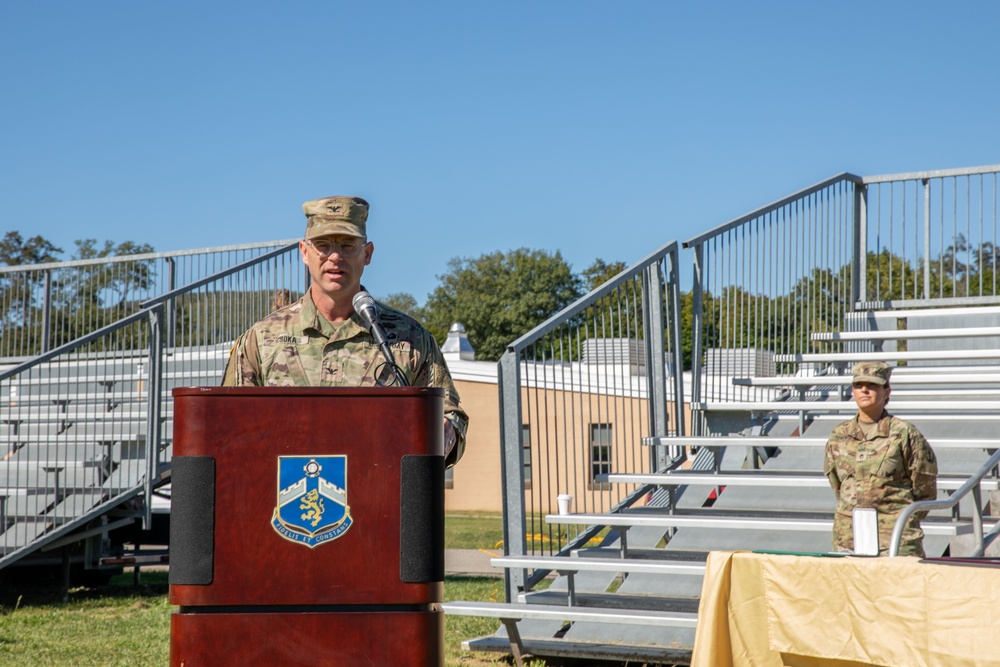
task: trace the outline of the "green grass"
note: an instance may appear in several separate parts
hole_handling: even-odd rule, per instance
[[[63,667],[69,665],[84,667],[158,667],[168,665],[170,615],[174,608],[168,603],[167,572],[144,572],[140,587],[133,587],[131,572],[117,577],[108,585],[95,589],[79,588],[71,590],[68,602],[62,602],[58,591],[49,588],[29,586],[5,586],[0,599],[0,665],[17,665],[21,667]],[[482,667],[511,664],[505,657],[461,651],[461,641],[495,632],[499,624],[496,620],[461,616],[445,616],[446,667]],[[444,587],[444,600],[503,600],[503,580],[497,578],[447,577]],[[545,662],[534,660],[531,667],[544,667]]]
[[[445,533],[445,546],[449,549],[481,549],[492,550],[496,548],[498,543],[502,543],[503,533],[502,518],[500,514],[479,514],[473,515],[455,514],[446,516]]]
[[[462,641],[481,636],[493,634],[501,624],[495,619],[445,615],[445,665],[449,667],[484,667],[488,665],[508,665],[512,664],[507,657],[495,656],[482,652],[470,652],[462,651],[461,646]],[[504,597],[503,581],[499,578],[446,577],[444,588],[444,600],[502,601]],[[545,663],[540,661],[532,663],[535,667],[543,667]]]
[[[129,583],[116,583],[96,589],[79,588],[71,590],[68,602],[62,602],[60,592],[47,587],[5,585],[0,600],[0,665],[49,666],[77,665],[81,667],[96,666],[167,665],[169,652],[169,616],[172,609],[167,597],[167,572],[152,572],[143,574],[143,584],[133,588],[131,574],[117,578]]]
[[[131,571],[117,577],[104,587],[71,589],[68,602],[62,602],[60,590],[51,586],[5,583],[0,589],[0,666],[37,667],[57,666],[102,667],[166,666],[169,662],[169,633],[170,615],[174,608],[168,601],[168,572],[144,570],[139,587],[133,586]],[[511,664],[508,658],[477,652],[463,652],[460,645],[463,640],[494,633],[499,624],[495,619],[455,616],[445,616],[445,667],[485,667]],[[492,549],[502,537],[502,518],[498,515],[449,515],[446,520],[446,548]],[[496,577],[447,577],[444,584],[444,600],[499,601],[504,599],[503,580]],[[530,667],[545,667],[545,661],[531,660]]]
[[[147,570],[142,573],[140,586],[134,586],[131,571],[117,577],[104,587],[71,589],[67,603],[62,601],[60,591],[51,585],[34,585],[30,582],[0,585],[0,666],[37,667],[89,666],[112,667],[165,667],[169,662],[170,613],[175,609],[168,601],[168,572]],[[445,667],[487,667],[512,665],[510,659],[503,655],[461,651],[461,641],[494,633],[500,624],[496,619],[446,615],[445,620]],[[457,514],[446,517],[446,549],[502,549],[502,517],[498,514]],[[444,600],[500,601],[504,599],[503,580],[498,577],[445,577]],[[545,660],[531,659],[528,667],[547,667]],[[534,527],[545,529],[538,520]]]
[[[446,547],[457,549],[474,549],[503,550],[503,527],[501,514],[485,514],[472,515],[450,514],[446,520]],[[526,541],[529,549],[544,550],[550,548],[564,546],[576,536],[575,528],[562,526],[554,527],[545,523],[541,515],[528,515],[526,525]],[[590,543],[596,546],[609,530],[605,528]]]

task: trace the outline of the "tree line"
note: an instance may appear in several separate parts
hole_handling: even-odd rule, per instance
[[[577,274],[559,252],[522,248],[486,253],[477,258],[452,258],[423,306],[408,292],[383,295],[379,300],[419,319],[442,345],[453,322],[462,322],[479,360],[499,360],[507,345],[626,268],[624,262],[598,259]],[[813,270],[785,294],[774,296],[752,293],[738,285],[728,285],[703,294],[704,323],[702,332],[704,349],[715,347],[746,347],[794,352],[818,351],[820,344],[808,339],[811,332],[842,330],[844,315],[849,309],[851,265]],[[148,288],[153,278],[152,262],[135,262],[111,272],[99,264],[82,268],[72,280],[53,286],[53,340],[57,343],[71,341],[81,322],[94,321],[98,312],[106,323],[130,313],[136,306],[127,299],[131,290]],[[997,248],[989,241],[973,248],[961,234],[928,265],[931,297],[955,297],[997,294]],[[869,302],[922,297],[925,267],[884,250],[867,254],[866,298]],[[27,320],[27,311],[37,307],[38,285],[14,279],[14,274],[0,274],[0,337]],[[57,261],[62,250],[40,236],[25,238],[17,232],[8,232],[0,242],[0,264],[19,265]],[[151,246],[128,241],[117,244],[86,239],[76,241],[73,259],[87,259],[154,252]],[[681,295],[681,342],[685,368],[691,367],[693,297],[689,291]],[[609,323],[623,318],[623,295],[611,295],[583,316],[592,317],[598,312]],[[218,301],[218,295],[191,295],[179,308],[179,326],[191,318],[183,313],[205,309],[203,300]],[[630,335],[642,338],[641,311],[629,304],[637,319]],[[183,341],[199,341],[195,324],[187,323],[192,333]],[[263,292],[253,303],[271,298]]]
[[[133,313],[137,305],[132,302],[132,293],[149,288],[154,275],[152,262],[129,262],[112,267],[99,263],[76,267],[69,276],[54,280],[47,286],[50,300],[49,348],[68,342],[96,328],[95,323],[107,324]],[[28,345],[21,346],[22,353],[41,352],[40,325],[46,279],[41,272],[0,273],[0,337],[19,336],[32,339]],[[60,261],[63,250],[40,235],[26,238],[17,231],[9,231],[0,241],[0,264],[11,266],[38,264]],[[117,244],[111,241],[100,243],[94,238],[74,241],[75,248],[71,260],[86,260],[153,252],[152,246],[128,241]],[[0,346],[5,352],[8,346]]]
[[[422,306],[409,293],[392,293],[378,300],[418,318],[442,344],[453,321],[463,323],[480,359],[498,360],[507,344],[623,269],[624,262],[598,260],[577,275],[559,252],[520,248],[512,251],[488,253],[478,258],[452,258],[445,273],[437,276],[439,284]],[[155,275],[152,261],[117,264],[114,269],[99,263],[77,268],[71,276],[52,286],[52,316],[49,349],[83,334],[88,322],[112,322],[135,311],[137,304],[128,295],[148,288]],[[41,301],[41,273],[0,273],[0,338],[39,328]],[[14,266],[61,261],[63,250],[40,235],[27,238],[13,230],[0,240],[0,264]],[[198,335],[198,328],[220,325],[221,318],[207,318],[216,324],[194,323],[194,312],[217,310],[223,313],[224,301],[219,295],[191,294],[177,304],[178,345],[214,337]],[[90,259],[155,252],[152,246],[128,241],[118,244],[87,239],[74,241],[76,248],[70,259]],[[242,303],[266,304],[271,294],[246,295]],[[31,353],[42,351],[37,342]]]

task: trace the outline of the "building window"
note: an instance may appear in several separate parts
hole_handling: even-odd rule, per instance
[[[532,488],[532,465],[530,425],[524,424],[521,431],[522,443],[523,471],[523,477],[524,489],[528,490]]]
[[[592,467],[591,488],[610,488],[609,484],[596,481],[597,475],[611,473],[611,450],[612,428],[611,424],[590,424],[590,431],[591,469]]]

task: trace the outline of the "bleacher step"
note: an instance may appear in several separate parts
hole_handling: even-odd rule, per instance
[[[640,665],[647,664],[688,664],[691,658],[691,649],[642,645],[632,645],[620,642],[590,642],[579,640],[547,639],[525,638],[521,641],[523,653],[556,658],[579,659],[582,654],[590,660],[614,661]],[[506,638],[495,634],[462,641],[462,648],[466,651],[493,652],[507,654],[511,652],[510,641]]]
[[[548,524],[589,526],[595,525],[624,528],[637,526],[671,528],[711,528],[723,530],[750,530],[819,532],[830,533],[834,524],[832,518],[764,518],[757,516],[738,516],[731,512],[725,515],[713,516],[705,514],[694,516],[627,512],[615,514],[593,514],[547,515],[543,518]],[[971,522],[934,522],[926,519],[920,524],[926,535],[951,536],[972,533]],[[989,531],[995,523],[984,522],[984,528]]]
[[[529,568],[561,572],[599,571],[608,572],[646,573],[670,575],[689,575],[700,576],[704,574],[705,567],[704,562],[685,562],[664,560],[660,561],[634,558],[591,558],[575,556],[565,557],[544,557],[507,556],[490,559],[494,567],[509,568]]]
[[[565,591],[548,589],[523,593],[518,596],[518,602],[533,605],[547,605],[567,609],[571,598],[573,607],[608,610],[630,610],[666,613],[698,614],[698,598],[687,598],[667,597],[654,593],[649,595],[612,593],[600,591],[578,591],[572,594]]]
[[[675,472],[654,474],[628,474],[614,473],[598,475],[594,479],[599,482],[646,484],[665,486],[696,485],[721,486],[794,487],[821,488],[829,488],[830,483],[827,477],[819,473],[740,472],[703,473],[679,471]],[[960,476],[940,474],[937,480],[938,488],[945,490],[956,490],[968,480],[968,476]],[[1000,479],[983,479],[979,487],[984,490],[1000,490]]]
[[[605,610],[604,609],[518,603],[500,603],[461,601],[440,603],[445,614],[488,617],[500,619],[519,620],[525,619],[570,622],[582,621],[604,623],[620,623],[638,625],[669,626],[695,628],[697,617],[697,613],[663,612],[629,609]]]
[[[828,438],[755,436],[732,435],[730,436],[695,436],[651,437],[643,438],[642,443],[646,445],[671,446],[713,447],[743,446],[750,447],[825,447]],[[1000,448],[1000,438],[992,439],[964,439],[927,437],[929,444],[935,449],[993,449]]]
[[[744,411],[761,412],[783,411],[790,412],[834,412],[852,414],[857,412],[857,405],[853,400],[847,401],[834,400],[828,401],[734,401],[704,401],[691,403],[692,410],[715,412],[740,412]],[[910,400],[892,401],[892,414],[903,415],[917,411],[950,413],[985,412],[994,416],[1000,414],[1000,401],[972,401],[968,400],[952,401],[938,399],[932,401]]]

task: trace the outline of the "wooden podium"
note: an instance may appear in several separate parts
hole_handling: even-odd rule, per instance
[[[435,606],[443,597],[443,390],[435,388],[248,388],[208,387],[174,389],[174,446],[172,464],[170,602],[179,607],[171,616],[171,665],[188,667],[230,665],[441,665],[443,658],[443,613]]]

